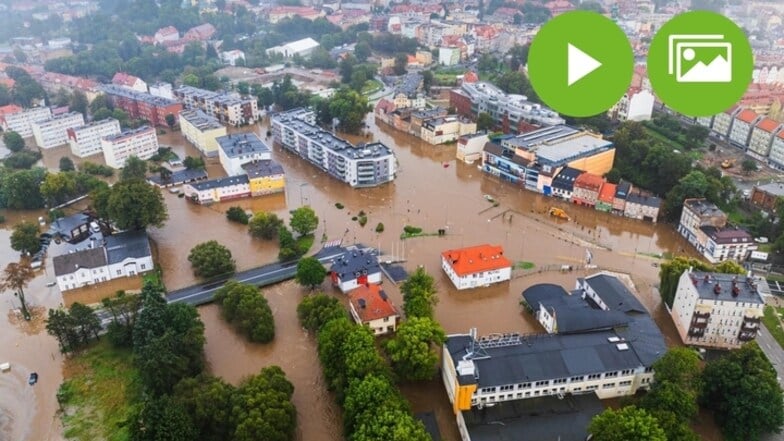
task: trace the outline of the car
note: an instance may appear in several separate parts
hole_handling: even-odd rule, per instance
[[[35,372],[31,372],[28,379],[28,384],[31,385],[31,386],[36,384],[38,380],[38,374]]]
[[[97,222],[93,221],[94,222],[90,222],[90,230],[94,233],[99,233],[101,230],[99,225]]]
[[[55,281],[51,281],[46,284],[47,287],[51,287],[56,285],[58,283]]]

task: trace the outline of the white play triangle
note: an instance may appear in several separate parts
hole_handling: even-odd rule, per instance
[[[568,47],[567,60],[567,65],[568,87],[602,66],[602,64],[598,61],[581,50],[569,43],[567,43]]]

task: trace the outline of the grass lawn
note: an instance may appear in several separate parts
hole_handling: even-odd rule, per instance
[[[129,432],[125,424],[130,414],[132,400],[141,392],[136,369],[132,367],[132,351],[112,348],[107,339],[103,339],[79,355],[65,361],[65,379],[58,393],[58,397],[64,410],[62,417],[65,438],[82,441],[102,440],[113,441],[124,441],[129,439]]]
[[[659,141],[666,145],[671,146],[672,148],[680,150],[681,152],[685,152],[687,149],[684,145],[677,141],[666,137],[660,133],[655,130],[648,127],[644,125],[645,132],[654,139]]]
[[[784,308],[778,308],[778,310],[773,307],[768,305],[764,309],[763,323],[768,330],[781,347],[784,348],[784,329],[782,329],[781,323],[777,314],[784,313]]]
[[[383,85],[378,81],[373,79],[366,81],[362,88],[361,93],[364,95],[369,95],[374,93],[382,89]]]
[[[523,261],[518,261],[517,263],[516,261],[514,268],[517,269],[527,270],[532,269],[536,266],[533,262]]]

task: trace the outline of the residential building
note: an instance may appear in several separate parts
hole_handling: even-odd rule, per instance
[[[770,213],[775,211],[777,202],[779,198],[784,197],[784,183],[780,182],[774,182],[766,184],[754,186],[751,195],[750,200],[752,204]]]
[[[274,24],[285,18],[298,17],[304,18],[312,21],[325,15],[324,11],[308,7],[300,6],[277,6],[267,10],[267,18],[270,23]]]
[[[158,152],[159,147],[157,135],[155,129],[150,126],[143,126],[136,129],[125,131],[119,134],[102,138],[101,145],[107,165],[114,168],[120,168],[124,167],[126,159],[131,156],[135,156],[143,160],[147,160]]]
[[[736,116],[743,110],[738,106],[733,106],[733,107],[722,113],[715,115],[713,119],[713,123],[711,129],[720,139],[724,140],[729,139]]]
[[[613,208],[613,204],[615,197],[617,189],[617,185],[609,182],[604,182],[601,187],[598,196],[596,203],[596,210],[604,212],[611,212]]]
[[[271,160],[256,160],[252,162],[245,163],[241,166],[244,172],[248,177],[251,196],[257,196],[281,192],[285,191],[285,175],[283,167],[276,162]]]
[[[573,194],[575,181],[583,172],[580,170],[566,166],[553,178],[551,186],[552,190],[552,195],[567,200],[571,200]]]
[[[245,61],[245,54],[242,50],[234,49],[236,50],[225,51],[221,53],[221,58],[225,64],[227,64],[231,66],[244,65]]]
[[[459,160],[470,164],[477,160],[481,160],[483,148],[489,140],[487,133],[482,132],[478,133],[464,135],[460,137],[457,144],[456,157]]]
[[[382,275],[380,266],[377,257],[376,251],[370,248],[361,248],[357,246],[349,246],[343,254],[334,259],[329,271],[329,275],[333,285],[340,289],[345,294],[361,286],[365,286],[371,284],[382,284]]]
[[[661,331],[636,297],[613,275],[601,273],[577,281],[577,288],[570,293],[558,285],[542,284],[532,286],[523,293],[524,301],[549,333],[522,335],[514,332],[477,337],[475,328],[466,334],[449,334],[443,347],[441,374],[448,397],[453,406],[462,440],[491,439],[529,439],[529,427],[516,424],[520,407],[525,408],[527,402],[540,403],[546,396],[565,401],[595,398],[606,399],[633,395],[639,390],[649,389],[653,379],[653,365],[667,350]],[[575,421],[571,419],[559,420],[564,427],[551,427],[534,440],[548,440],[555,433],[578,431],[584,432],[589,416]],[[504,424],[496,424],[492,432],[487,432],[487,424],[476,424],[483,420],[480,415],[484,408],[494,409],[498,407],[505,409]],[[488,438],[475,437],[477,433],[490,434]],[[562,439],[585,439],[584,433],[578,437],[567,437]]]
[[[92,242],[87,248],[58,256],[53,258],[54,269],[57,283],[60,290],[65,291],[96,284],[119,278],[135,276],[150,271],[154,269],[151,250],[146,232],[140,231],[129,231],[105,237],[100,245],[95,246]]]
[[[148,87],[146,82],[139,78],[135,76],[122,72],[117,72],[112,79],[112,84],[119,86],[124,87],[137,92],[146,93],[148,92]]]
[[[146,120],[151,126],[158,127],[160,126],[169,127],[165,117],[170,114],[176,117],[183,108],[181,103],[162,97],[139,92],[115,85],[105,85],[101,88],[110,99],[114,106],[121,109],[127,113],[130,118]]]
[[[321,46],[318,42],[312,38],[308,37],[303,39],[270,48],[266,50],[267,55],[279,54],[286,58],[290,58],[297,55],[303,58],[308,58],[317,47]]]
[[[354,187],[369,187],[391,182],[396,177],[397,162],[391,149],[382,143],[361,144],[356,146],[315,125],[315,113],[305,109],[295,109],[290,111],[276,114],[272,117],[271,126],[274,142],[303,158],[331,176]]]
[[[747,151],[748,154],[756,159],[766,162],[776,135],[782,128],[781,124],[769,118],[763,118],[752,128]]]
[[[271,152],[267,145],[253,133],[244,133],[240,134],[231,134],[217,138],[216,141],[219,146],[218,154],[220,162],[228,176],[233,176],[243,174],[243,164],[255,161],[267,160],[271,160]]]
[[[630,87],[618,103],[608,110],[608,114],[610,118],[622,121],[645,121],[650,120],[652,115],[655,99],[654,95],[646,89]]]
[[[746,109],[740,112],[733,121],[729,136],[730,142],[736,146],[745,149],[748,145],[752,129],[761,119],[761,117],[751,110]]]
[[[49,149],[64,144],[68,142],[68,130],[84,125],[84,118],[82,114],[78,112],[70,112],[54,117],[49,120],[45,120],[31,123],[31,127],[36,144],[43,149]]]
[[[502,247],[486,244],[459,249],[448,250],[441,253],[442,268],[458,290],[487,286],[491,284],[504,282],[511,279],[511,262],[504,256]]]
[[[778,170],[784,170],[784,130],[781,130],[774,138],[771,144],[771,147],[769,155],[769,165],[774,168]]]
[[[740,260],[745,258],[749,252],[754,251],[757,247],[749,233],[739,227],[729,226],[727,222],[727,216],[714,204],[702,199],[685,199],[683,205],[683,211],[677,231],[710,262],[715,263],[728,259]]]
[[[173,93],[173,89],[171,83],[164,82],[161,82],[149,85],[149,94],[158,97],[164,98],[170,100],[174,100],[175,98]]]
[[[553,194],[552,180],[566,166],[599,176],[606,174],[613,166],[615,150],[611,142],[604,139],[599,135],[566,126],[554,126],[515,136],[510,135],[498,138],[486,144],[483,153],[482,169],[486,172],[530,190],[549,195]]]
[[[44,72],[35,76],[38,83],[49,93],[55,94],[62,89],[72,93],[79,92],[84,93],[90,103],[101,93],[99,83],[93,80],[86,78],[68,75],[52,72]]]
[[[211,157],[218,155],[219,145],[216,139],[227,135],[226,127],[221,124],[218,120],[205,114],[200,110],[196,109],[194,110],[184,110],[179,113],[179,122],[182,135],[198,149],[204,156]]]
[[[222,123],[237,126],[254,123],[260,118],[256,97],[242,97],[236,93],[216,92],[183,85],[174,90],[174,95],[182,102],[186,109],[198,109]]]
[[[571,201],[576,204],[592,207],[596,207],[601,188],[605,182],[601,176],[590,173],[584,172],[575,179],[574,186],[574,190],[572,196]]]
[[[187,184],[200,181],[207,180],[208,176],[206,171],[202,168],[196,169],[186,169],[177,170],[166,174],[157,173],[150,175],[146,178],[148,182],[161,188],[165,188],[180,185]]]
[[[719,228],[710,226],[705,226],[700,228],[707,239],[702,252],[703,254],[710,262],[715,263],[726,260],[744,261],[752,251],[755,251],[758,247],[751,234],[743,228],[736,226],[727,226]]]
[[[451,66],[455,65],[459,63],[461,59],[461,51],[459,47],[438,47],[438,64],[442,66]]]
[[[527,96],[507,94],[492,84],[484,82],[463,82],[460,88],[450,91],[450,105],[456,108],[458,114],[469,117],[475,118],[482,113],[488,113],[504,133],[522,133],[530,131],[540,126],[551,126],[564,124],[564,120],[555,112],[539,104],[528,101]]]
[[[625,209],[626,200],[628,196],[632,190],[632,184],[626,181],[621,180],[616,187],[616,192],[615,196],[613,200],[613,213],[621,215],[624,213]]]
[[[251,195],[249,179],[247,175],[238,175],[188,183],[183,186],[183,192],[187,198],[193,202],[204,205],[208,205],[217,202],[235,199],[250,197]]]
[[[638,190],[629,192],[626,198],[623,210],[623,215],[627,217],[656,223],[657,221],[662,201],[660,198]]]
[[[476,123],[463,117],[457,116],[446,116],[448,117],[430,119],[422,123],[420,137],[426,142],[432,145],[442,144],[457,141],[460,136],[476,133]]]
[[[50,108],[46,107],[38,107],[15,112],[4,113],[0,114],[0,125],[4,131],[13,131],[25,138],[33,137],[32,123],[48,120],[52,118],[52,113]]]
[[[757,281],[747,276],[732,274],[697,272],[690,268],[681,274],[671,309],[671,315],[682,340],[686,345],[717,349],[735,349],[747,342],[755,339],[760,329],[765,303],[760,294]]]
[[[79,127],[71,128],[67,129],[67,137],[71,152],[76,156],[82,158],[98,154],[103,152],[101,144],[101,140],[103,137],[116,135],[121,133],[121,128],[118,120],[111,118],[95,121]]]
[[[367,326],[376,336],[390,334],[394,333],[400,320],[400,315],[388,296],[380,285],[373,284],[359,286],[348,293],[350,313],[355,322],[362,326]]]
[[[154,35],[154,42],[157,44],[161,44],[167,41],[176,41],[180,39],[179,32],[175,27],[171,26],[167,26],[158,30]]]
[[[202,42],[207,42],[214,35],[217,30],[212,24],[208,23],[204,23],[191,28],[186,32],[181,39],[187,42],[195,41]]]

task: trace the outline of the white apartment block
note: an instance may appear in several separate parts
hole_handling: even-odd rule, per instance
[[[271,160],[271,152],[267,145],[253,133],[244,133],[240,134],[231,134],[217,138],[216,141],[219,145],[218,154],[220,162],[226,172],[229,176],[243,175],[245,172],[241,165],[251,162],[266,160]]]
[[[38,107],[24,110],[20,112],[4,115],[0,120],[3,131],[14,131],[24,138],[33,137],[32,123],[48,120],[52,118],[52,114],[50,108],[44,107]]]
[[[646,121],[651,119],[655,100],[654,96],[649,90],[634,88],[630,88],[619,101],[619,102],[608,111],[609,117],[622,121]]]
[[[763,315],[764,301],[759,293],[757,281],[744,275],[696,272],[690,268],[681,275],[673,302],[671,314],[681,338],[686,345],[722,349],[735,349],[747,342],[755,339],[760,328],[761,319]]]
[[[240,97],[237,93],[215,92],[188,86],[181,86],[174,90],[175,97],[182,102],[186,109],[198,109],[215,118],[221,123],[236,126],[254,123],[260,119],[257,101],[255,97]]]
[[[105,159],[107,165],[114,168],[120,168],[124,167],[126,159],[131,156],[135,156],[141,159],[148,159],[157,153],[159,147],[157,135],[155,129],[149,126],[143,126],[136,129],[123,132],[117,135],[106,137],[101,140],[101,144]]]
[[[511,263],[503,254],[503,247],[484,244],[460,249],[449,250],[442,252],[442,268],[454,285],[458,290],[483,287],[496,283],[500,283],[511,279]]]
[[[744,260],[750,252],[757,249],[757,245],[750,234],[742,228],[728,225],[726,215],[715,205],[703,199],[686,199],[683,203],[683,211],[677,231],[708,260],[713,264],[727,259],[739,261]]]
[[[740,108],[736,106],[724,112],[717,114],[713,118],[711,129],[720,139],[725,140],[729,137],[736,115],[740,112]]]
[[[38,146],[43,149],[47,149],[59,146],[68,142],[68,130],[84,125],[84,118],[82,114],[77,112],[71,112],[57,116],[49,120],[30,123],[35,141]]]
[[[769,164],[773,167],[779,170],[784,170],[784,129],[775,136],[771,144],[771,147],[769,155]]]
[[[217,155],[220,148],[217,139],[227,135],[226,127],[220,124],[218,120],[205,114],[200,110],[184,110],[180,112],[179,117],[180,128],[183,135],[190,142],[204,155],[208,157],[213,157]]]
[[[750,156],[762,161],[766,161],[771,149],[772,143],[775,136],[781,129],[781,124],[769,118],[764,118],[755,125],[752,129],[747,152]]]
[[[458,141],[456,153],[456,158],[461,161],[468,163],[471,163],[477,160],[481,160],[482,154],[485,145],[489,140],[487,133],[475,133],[477,134],[461,136]]]
[[[102,153],[101,139],[105,137],[117,135],[121,133],[121,128],[118,120],[111,118],[99,121],[95,121],[79,127],[68,129],[67,134],[71,152],[76,156],[82,158]]]
[[[737,146],[744,148],[748,146],[752,128],[758,123],[761,117],[751,110],[746,109],[740,112],[735,119],[732,124],[729,137],[730,141]]]

